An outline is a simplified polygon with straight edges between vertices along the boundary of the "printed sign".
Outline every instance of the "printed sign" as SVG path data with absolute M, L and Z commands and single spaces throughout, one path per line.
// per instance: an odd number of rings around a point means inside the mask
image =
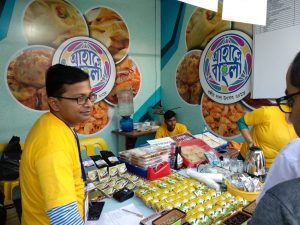
M 92 87 L 92 91 L 97 95 L 97 102 L 105 98 L 109 93 L 112 89 L 114 85 L 116 74 L 115 64 L 113 59 L 111 55 L 104 45 L 97 41 L 91 38 L 87 37 L 74 37 L 62 43 L 56 51 L 53 58 L 53 64 L 58 63 L 77 67 L 81 69 L 89 74 Z
M 234 30 L 230 30 L 221 33 L 214 37 L 206 47 L 201 57 L 199 71 L 200 81 L 204 91 L 211 99 L 219 103 L 226 104 L 234 103 L 244 98 L 250 92 L 250 77 L 252 73 L 252 41 L 249 36 L 242 32 Z

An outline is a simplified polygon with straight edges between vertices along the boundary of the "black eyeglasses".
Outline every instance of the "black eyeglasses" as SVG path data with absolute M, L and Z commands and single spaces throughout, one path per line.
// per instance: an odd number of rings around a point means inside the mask
M 97 97 L 97 95 L 93 93 L 88 96 L 72 97 L 56 96 L 52 96 L 54 97 L 63 99 L 72 100 L 76 100 L 78 105 L 82 105 L 86 104 L 89 99 L 93 104 L 96 101 Z
M 300 94 L 300 90 L 299 92 L 293 93 L 276 99 L 276 102 L 282 112 L 286 113 L 290 113 L 292 112 L 292 108 L 294 103 L 294 99 L 292 97 Z

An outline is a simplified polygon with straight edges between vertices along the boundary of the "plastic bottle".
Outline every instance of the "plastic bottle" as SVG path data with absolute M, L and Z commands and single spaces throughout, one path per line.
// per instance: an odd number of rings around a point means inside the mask
M 176 147 L 176 143 L 171 143 L 170 148 L 170 166 L 173 170 L 175 167 L 175 159 Z
M 175 155 L 175 162 L 174 169 L 177 170 L 181 169 L 182 167 L 182 163 L 181 150 L 181 146 L 176 146 Z

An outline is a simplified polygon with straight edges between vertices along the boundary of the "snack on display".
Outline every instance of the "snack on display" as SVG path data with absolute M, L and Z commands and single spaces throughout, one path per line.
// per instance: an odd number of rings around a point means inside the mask
M 161 216 L 153 221 L 152 224 L 155 225 L 164 225 L 175 224 L 175 222 L 180 221 L 180 225 L 181 224 L 186 221 L 184 219 L 186 215 L 186 213 L 176 208 L 175 208 L 173 209 L 172 209 Z
M 206 159 L 205 152 L 214 152 L 219 157 L 219 153 L 212 148 L 203 141 L 195 138 L 196 139 L 189 140 L 182 142 L 181 143 L 181 155 L 183 159 L 183 162 L 184 166 L 189 167 L 195 167 L 202 163 L 206 162 Z
M 47 69 L 51 66 L 54 49 L 46 46 L 29 46 L 19 52 L 17 56 L 11 60 L 8 66 L 7 71 L 7 84 L 10 91 L 14 98 L 23 105 L 29 108 L 36 110 L 49 110 L 48 105 L 45 86 L 45 77 Z
M 91 182 L 93 182 L 99 180 L 97 170 L 91 170 L 93 171 L 88 171 L 87 178 L 88 176 L 88 181 Z
M 105 198 L 104 194 L 100 191 L 96 189 L 89 191 L 88 194 L 88 199 L 91 201 L 99 201 Z
M 133 59 L 129 57 L 128 57 L 120 63 L 116 65 L 116 78 L 115 83 L 113 88 L 105 99 L 110 103 L 114 105 L 116 105 L 118 102 L 117 96 L 117 92 L 123 90 L 132 90 L 133 98 L 136 96 L 140 88 L 141 83 L 140 72 L 140 71 Z
M 239 211 L 237 212 L 236 212 L 232 215 L 224 220 L 223 223 L 225 225 L 238 225 L 245 224 L 243 223 L 250 219 L 251 215 L 248 214 L 244 212 L 240 211 Z
M 181 151 L 182 156 L 189 161 L 189 162 L 194 163 L 201 161 L 205 161 L 206 159 L 205 154 L 205 150 L 199 146 L 195 145 L 190 145 L 192 146 L 182 146 Z
M 128 54 L 129 46 L 129 32 L 127 27 L 124 21 L 118 13 L 111 9 L 103 7 L 99 7 L 90 10 L 85 14 L 88 24 L 90 32 L 90 36 L 95 39 L 99 41 L 107 47 L 113 58 L 116 63 L 119 63 Z
M 202 51 L 198 50 L 193 50 L 189 52 L 188 52 L 184 57 L 177 68 L 176 73 L 176 84 L 178 93 L 183 100 L 188 103 L 193 104 L 200 104 L 201 97 L 202 91 L 202 87 L 200 83 L 199 74 L 199 68 L 200 58 Z
M 75 127 L 77 133 L 85 135 L 92 134 L 96 133 L 100 131 L 109 123 L 110 119 L 110 107 L 103 101 L 101 101 L 94 104 L 91 116 L 87 121 L 79 123 Z
M 243 211 L 251 215 L 253 215 L 254 211 L 255 213 L 256 205 L 256 201 L 254 200 L 247 205 L 248 206 L 243 207 L 242 211 Z
M 237 122 L 246 112 L 245 108 L 239 102 L 227 105 L 218 103 L 214 101 L 207 97 L 207 95 L 203 94 L 202 99 L 201 108 L 202 106 L 202 115 L 204 119 L 205 123 L 206 123 L 210 130 L 219 135 L 225 137 L 230 137 L 235 136 L 241 134 L 237 125 Z
M 105 167 L 108 167 L 108 165 L 103 159 L 100 155 L 93 155 L 95 156 L 90 156 L 90 157 L 98 169 Z
M 186 44 L 188 50 L 195 49 L 204 49 L 208 42 L 215 36 L 223 31 L 231 29 L 231 22 L 229 21 L 222 20 L 221 16 L 222 8 L 222 3 L 219 3 L 219 7 L 218 12 L 208 10 L 201 8 L 197 8 L 191 17 L 187 25 L 186 30 Z
M 236 197 L 227 192 L 222 193 L 211 189 L 195 180 L 183 177 L 182 175 L 176 173 L 151 182 L 147 182 L 147 185 L 140 186 L 135 195 L 142 199 L 147 206 L 150 207 L 156 211 L 167 210 L 171 208 L 177 208 L 186 213 L 186 221 L 193 224 L 196 220 L 200 224 L 207 224 L 221 222 L 225 217 L 230 215 L 233 211 L 242 207 L 248 204 L 248 201 L 240 197 Z M 177 181 L 172 185 L 167 182 L 173 180 Z M 197 196 L 194 192 L 200 193 L 199 190 L 201 190 L 201 195 Z
M 145 147 L 134 148 L 136 149 L 127 150 L 119 152 L 119 155 L 120 159 L 125 161 L 133 165 L 139 166 L 140 167 L 146 169 L 149 167 L 156 167 L 156 166 L 164 161 L 168 161 L 169 160 L 170 150 L 169 148 L 164 148 L 157 146 L 143 146 Z
M 112 167 L 93 170 L 87 172 L 88 182 L 90 182 L 86 185 L 92 187 L 92 189 L 96 189 L 95 188 L 101 192 L 103 196 L 110 198 L 111 198 L 114 193 L 125 188 L 125 187 L 130 190 L 135 190 L 138 186 L 142 186 L 146 187 L 145 182 L 140 178 L 136 176 L 125 171 L 123 167 L 125 166 L 126 168 L 125 164 L 119 164 Z M 119 172 L 121 171 L 122 173 Z
M 118 175 L 118 165 L 114 166 L 108 167 L 109 175 L 110 177 L 114 177 Z
M 118 169 L 118 174 L 120 177 L 125 176 L 126 172 L 127 172 L 127 168 L 125 164 L 126 163 L 122 163 L 117 165 Z
M 110 179 L 110 177 L 108 171 L 106 167 L 96 170 L 97 172 L 98 177 L 97 177 L 99 182 L 101 183 L 105 183 L 109 181 Z
M 107 197 L 111 198 L 113 195 L 117 190 L 113 187 L 108 187 L 106 188 L 101 190 L 106 196 Z
M 88 36 L 88 28 L 86 22 L 84 18 L 81 14 L 73 5 L 66 1 L 56 0 L 33 0 L 28 6 L 25 11 L 23 21 L 24 30 L 25 36 L 27 40 L 29 45 L 36 44 L 42 44 L 54 47 L 58 47 L 61 43 L 70 38 L 77 36 Z
M 195 137 L 202 140 L 206 143 L 211 147 L 213 148 L 217 148 L 223 146 L 225 146 L 227 143 L 227 141 L 215 135 L 208 131 L 202 133 L 194 135 L 194 137 Z

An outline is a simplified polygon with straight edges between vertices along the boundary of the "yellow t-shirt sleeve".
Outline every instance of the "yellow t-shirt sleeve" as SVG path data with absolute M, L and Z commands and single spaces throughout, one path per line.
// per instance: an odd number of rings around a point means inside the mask
M 37 159 L 35 164 L 42 193 L 42 194 L 45 199 L 45 204 L 46 210 L 64 205 L 71 202 L 77 201 L 76 195 L 76 191 L 74 185 L 75 182 L 73 178 L 72 164 L 72 160 L 70 156 L 63 151 L 55 151 L 51 153 Z
M 182 124 L 180 124 L 180 133 L 182 133 L 189 132 L 186 126 Z
M 261 124 L 267 122 L 269 118 L 268 114 L 268 110 L 264 107 L 259 107 L 261 108 L 256 109 L 253 111 L 245 115 L 244 118 L 245 123 L 250 126 Z
M 163 132 L 163 128 L 159 127 L 156 132 L 155 137 L 155 139 L 158 139 L 164 137 Z

